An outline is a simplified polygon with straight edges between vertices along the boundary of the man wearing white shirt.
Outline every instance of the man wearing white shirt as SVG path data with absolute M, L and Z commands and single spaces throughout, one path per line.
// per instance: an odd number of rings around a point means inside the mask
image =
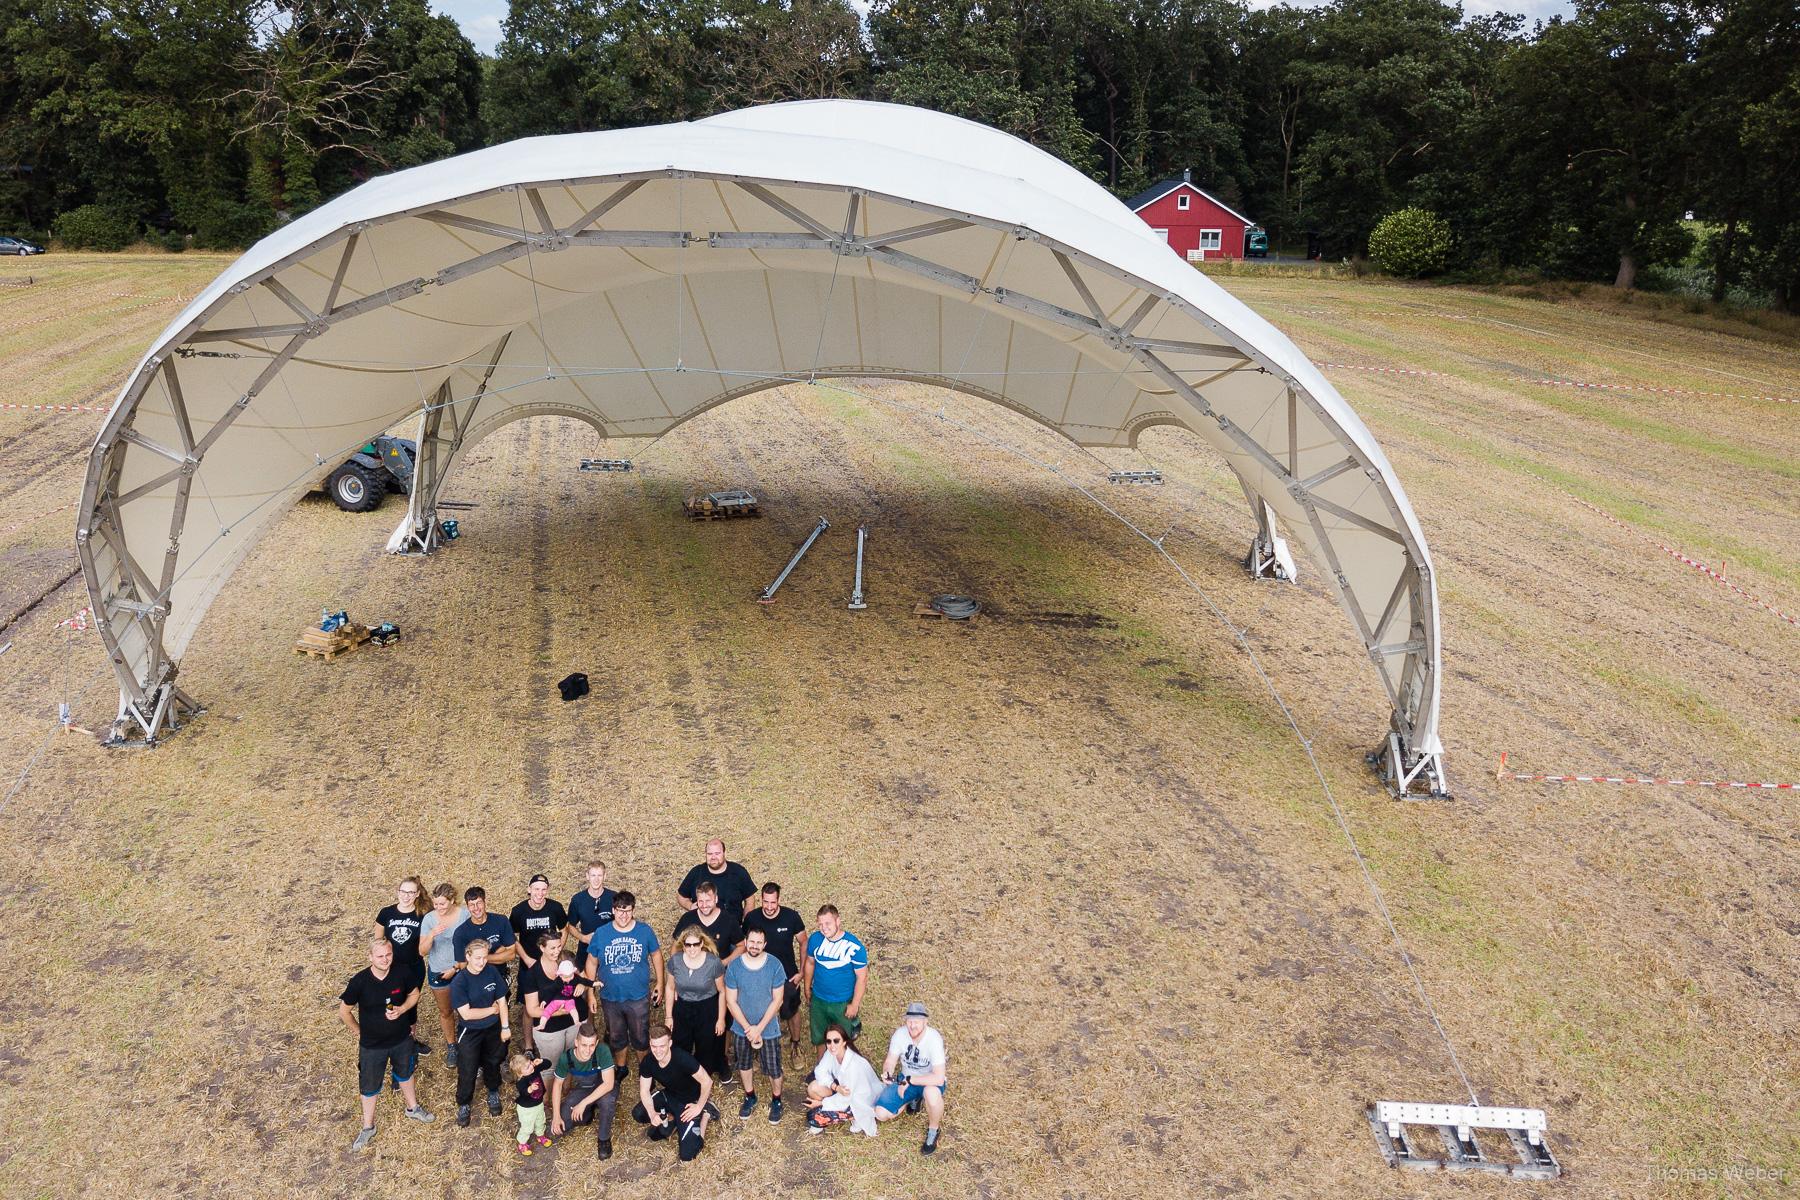
M 903 1111 L 917 1111 L 921 1103 L 927 1112 L 928 1126 L 921 1148 L 923 1154 L 933 1154 L 937 1149 L 944 1106 L 943 1094 L 947 1083 L 947 1057 L 942 1034 L 928 1025 L 928 1011 L 922 1003 L 914 1002 L 906 1008 L 903 1025 L 892 1034 L 881 1077 L 887 1085 L 875 1105 L 874 1114 L 878 1121 L 891 1120 Z

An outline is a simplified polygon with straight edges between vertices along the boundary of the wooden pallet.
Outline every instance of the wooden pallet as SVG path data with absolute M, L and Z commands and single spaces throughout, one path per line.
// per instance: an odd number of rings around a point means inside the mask
M 370 630 L 361 624 L 351 623 L 329 633 L 314 626 L 304 630 L 293 646 L 293 651 L 329 662 L 369 641 L 371 636 Z
M 968 618 L 951 618 L 931 607 L 929 603 L 920 602 L 915 605 L 913 612 L 917 616 L 940 619 L 965 624 L 978 620 L 983 610 L 978 610 Z

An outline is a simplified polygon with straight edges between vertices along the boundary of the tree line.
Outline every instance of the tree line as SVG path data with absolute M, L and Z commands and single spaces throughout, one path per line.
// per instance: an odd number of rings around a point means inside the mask
M 1339 0 L 1323 8 L 1250 11 L 1236 0 L 876 0 L 864 19 L 844 0 L 512 0 L 497 53 L 480 56 L 453 21 L 415 0 L 0 0 L 0 223 L 5 230 L 235 248 L 373 175 L 522 136 L 661 123 L 789 98 L 856 97 L 927 106 L 999 126 L 1056 154 L 1122 196 L 1181 172 L 1267 227 L 1278 245 L 1312 237 L 1330 257 L 1361 255 L 1382 216 L 1409 205 L 1436 212 L 1451 229 L 1453 268 L 1470 274 L 1528 272 L 1633 285 L 1654 267 L 1701 262 L 1716 298 L 1742 287 L 1788 309 L 1800 306 L 1800 12 L 1793 0 L 1576 0 L 1572 16 L 1529 27 L 1516 15 L 1470 17 L 1441 0 Z

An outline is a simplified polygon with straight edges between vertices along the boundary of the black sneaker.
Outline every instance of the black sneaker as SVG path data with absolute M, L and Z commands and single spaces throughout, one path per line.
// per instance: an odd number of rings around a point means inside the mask
M 935 1153 L 938 1147 L 940 1130 L 930 1128 L 926 1133 L 921 1148 L 921 1153 L 927 1155 Z
M 739 1112 L 740 1118 L 747 1119 L 752 1115 L 757 1105 L 757 1096 L 753 1093 L 747 1093 L 743 1099 Z
M 487 1108 L 491 1115 L 498 1116 L 502 1113 L 500 1095 L 497 1090 L 490 1090 L 487 1094 Z
M 768 1115 L 768 1121 L 772 1124 L 779 1123 L 783 1114 L 783 1102 L 782 1097 L 776 1096 L 772 1098 Z
M 420 1056 L 429 1056 L 432 1052 L 431 1047 L 415 1039 L 414 1040 L 415 1053 Z
M 597 1153 L 598 1159 L 602 1161 L 610 1159 L 613 1153 L 612 1143 L 610 1139 L 602 1139 L 598 1141 Z
M 465 1127 L 469 1126 L 471 1117 L 471 1106 L 465 1104 L 458 1107 L 456 1119 L 456 1124 L 461 1127 Z
M 905 1107 L 905 1111 L 910 1114 L 916 1114 L 920 1111 L 922 1102 L 921 1098 L 914 1098 L 906 1103 Z

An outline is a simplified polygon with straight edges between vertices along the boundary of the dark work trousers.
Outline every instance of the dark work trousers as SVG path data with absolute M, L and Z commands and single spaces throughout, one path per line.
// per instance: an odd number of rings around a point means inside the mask
M 588 1107 L 579 1119 L 570 1115 L 573 1105 L 589 1096 L 596 1089 L 591 1088 L 583 1090 L 568 1089 L 564 1094 L 561 1107 L 561 1114 L 566 1127 L 593 1122 L 596 1126 L 598 1142 L 610 1142 L 617 1103 L 617 1088 L 609 1091 Z
M 456 1101 L 459 1107 L 471 1104 L 474 1096 L 476 1079 L 478 1070 L 488 1091 L 496 1091 L 500 1088 L 503 1045 L 498 1024 L 482 1029 L 475 1029 L 464 1026 L 460 1029 L 457 1042 L 457 1074 Z
M 673 1043 L 676 1048 L 688 1051 L 710 1075 L 723 1076 L 728 1073 L 725 1051 L 725 1036 L 715 1034 L 718 1012 L 718 1000 L 715 996 L 701 1001 L 688 1001 L 677 997 L 673 1007 Z
M 664 1140 L 673 1135 L 677 1137 L 679 1160 L 685 1162 L 693 1160 L 703 1148 L 704 1141 L 700 1128 L 701 1118 L 686 1122 L 680 1121 L 678 1107 L 673 1105 L 664 1091 L 658 1090 L 653 1098 L 656 1110 L 665 1120 L 660 1126 L 650 1124 L 650 1118 L 642 1103 L 635 1105 L 632 1114 L 634 1120 L 649 1127 L 645 1132 L 652 1141 Z M 709 1104 L 707 1114 L 717 1118 L 716 1108 Z

